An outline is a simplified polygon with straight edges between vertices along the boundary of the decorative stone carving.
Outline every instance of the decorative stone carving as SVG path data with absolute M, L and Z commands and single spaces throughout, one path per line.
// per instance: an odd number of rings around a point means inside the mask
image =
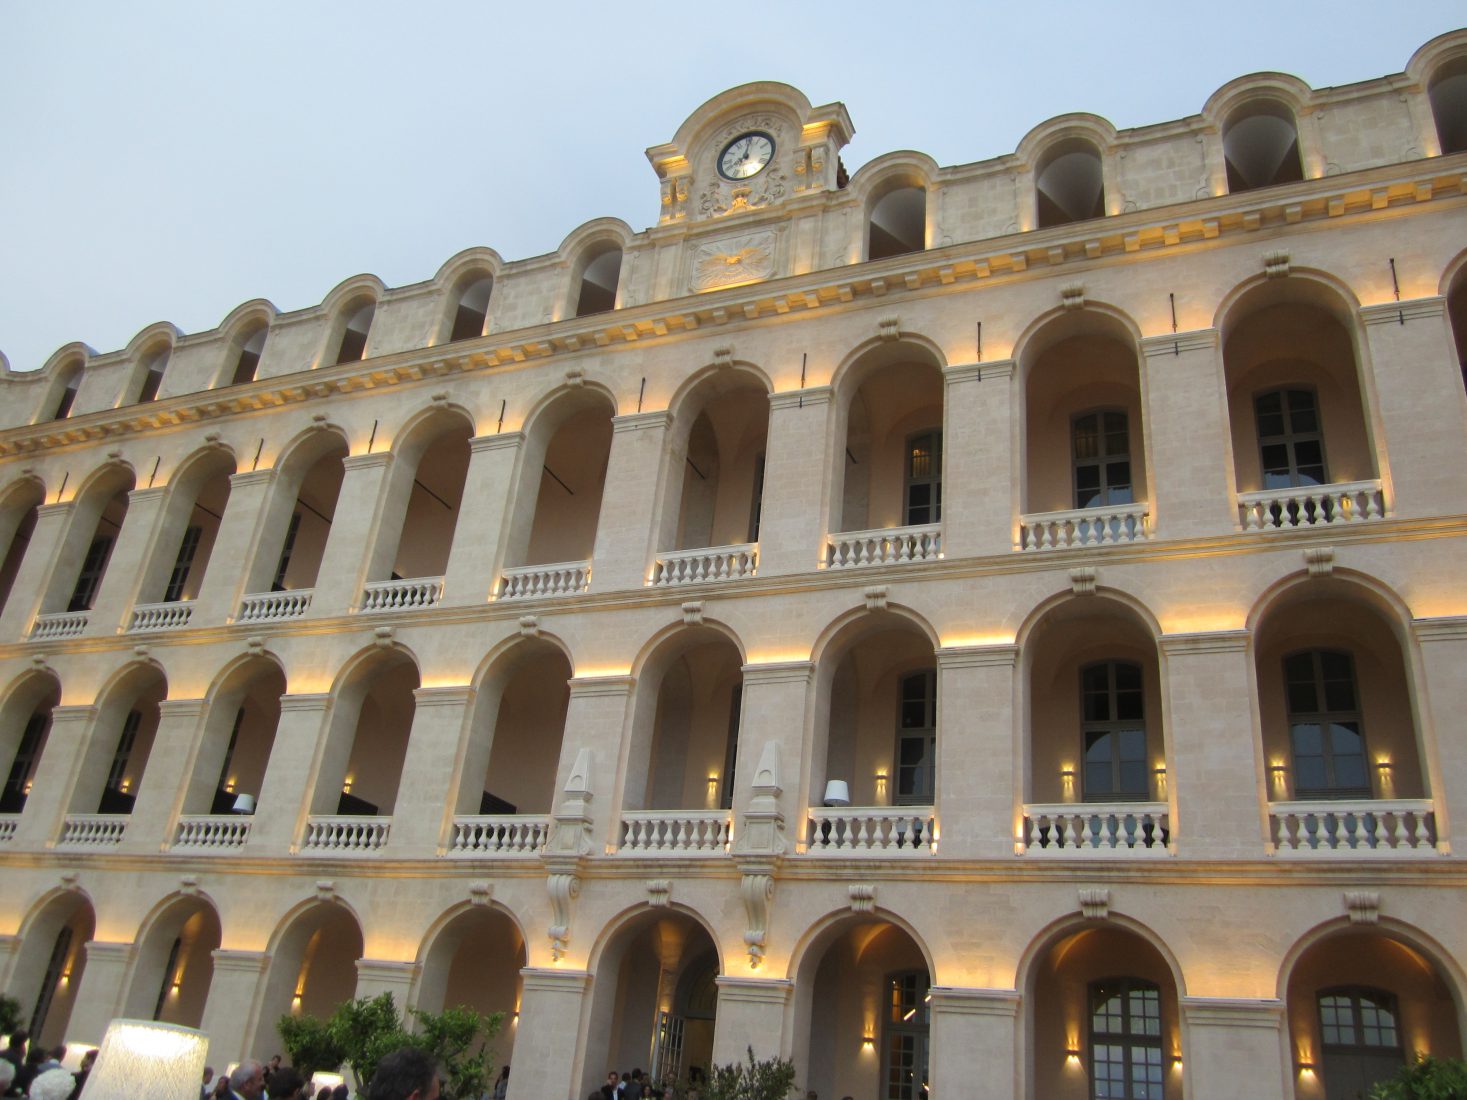
M 772 873 L 763 872 L 745 873 L 741 880 L 741 894 L 746 916 L 745 942 L 751 969 L 757 969 L 761 963 L 764 955 L 769 906 L 774 894 L 775 885 Z
M 681 605 L 682 618 L 685 625 L 702 625 L 704 617 L 704 605 L 702 601 L 689 601 Z
M 1079 888 L 1078 897 L 1082 914 L 1086 919 L 1103 920 L 1109 918 L 1110 898 L 1110 891 L 1105 888 L 1091 888 Z
M 200 893 L 197 875 L 184 875 L 180 879 L 179 893 L 188 896 L 196 896 Z
M 1064 310 L 1077 310 L 1083 308 L 1085 304 L 1085 288 L 1083 284 L 1075 283 L 1066 285 L 1061 287 L 1061 302 Z
M 252 655 L 258 655 L 263 651 L 265 644 L 265 639 L 261 636 L 251 636 L 246 639 L 246 650 Z
M 134 655 L 139 658 L 146 659 L 150 653 L 150 648 L 146 645 L 138 645 L 133 648 Z
M 782 791 L 778 742 L 767 741 L 762 750 L 755 772 L 752 786 L 753 795 L 745 812 L 743 826 L 738 834 L 737 853 L 741 855 L 775 856 L 785 852 L 784 821 L 778 805 L 778 798 Z
M 1265 274 L 1269 279 L 1287 277 L 1290 273 L 1290 253 L 1286 250 L 1279 249 L 1266 252 L 1263 257 Z
M 848 888 L 848 896 L 851 911 L 857 913 L 870 913 L 874 911 L 877 888 L 874 884 L 851 884 Z
M 569 368 L 565 374 L 565 383 L 569 386 L 580 386 L 584 384 L 584 371 L 579 368 Z
M 1315 547 L 1304 549 L 1303 554 L 1309 576 L 1315 578 L 1325 578 L 1332 575 L 1334 566 L 1335 550 L 1330 547 Z
M 864 589 L 863 594 L 867 610 L 872 612 L 886 610 L 888 601 L 888 586 L 871 586 Z
M 386 626 L 374 628 L 374 645 L 380 648 L 386 648 L 391 645 L 394 634 L 394 628 Z
M 328 418 L 326 414 L 322 413 L 316 413 L 311 415 L 312 428 L 319 429 L 325 429 L 328 425 Z
M 326 880 L 317 880 L 315 884 L 316 898 L 318 902 L 333 902 L 338 900 L 336 894 L 336 888 L 334 880 Z
M 1344 891 L 1343 902 L 1351 923 L 1358 924 L 1377 924 L 1379 919 L 1380 896 L 1378 891 Z
M 478 907 L 484 907 L 488 905 L 493 894 L 493 885 L 485 881 L 475 881 L 469 885 L 469 900 L 471 905 Z
M 717 347 L 713 349 L 713 358 L 710 365 L 718 368 L 722 368 L 732 366 L 734 361 L 734 349 L 732 345 Z
M 693 251 L 689 287 L 690 291 L 697 292 L 766 280 L 774 275 L 777 238 L 772 230 L 744 234 L 698 245 Z
M 60 875 L 60 881 L 63 889 L 70 891 L 80 891 L 78 872 L 66 872 Z
M 648 880 L 646 884 L 648 895 L 648 905 L 656 907 L 664 907 L 670 905 L 670 894 L 672 887 L 672 881 L 668 879 Z
M 49 668 L 45 654 L 33 654 L 31 658 L 31 663 L 36 670 L 45 670 Z
M 900 318 L 895 316 L 878 320 L 878 336 L 884 341 L 893 341 L 899 339 L 900 333 Z
M 531 615 L 520 616 L 518 621 L 519 633 L 525 637 L 537 637 L 540 632 L 539 616 Z
M 570 938 L 571 904 L 580 892 L 580 880 L 576 875 L 565 873 L 553 873 L 548 876 L 547 887 L 552 907 L 552 922 L 548 929 L 553 961 L 559 962 L 564 958 Z
M 1098 571 L 1096 567 L 1077 567 L 1069 571 L 1069 575 L 1073 594 L 1077 596 L 1092 596 L 1096 594 Z

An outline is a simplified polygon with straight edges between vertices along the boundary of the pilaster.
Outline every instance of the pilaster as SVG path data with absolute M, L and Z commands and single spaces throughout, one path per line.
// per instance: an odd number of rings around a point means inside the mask
M 309 614 L 313 616 L 340 615 L 355 607 L 360 598 L 378 537 L 386 494 L 385 489 L 393 459 L 390 451 L 348 456 L 343 462 L 344 473 L 332 524 L 325 546 Z
M 526 967 L 521 970 L 522 982 L 519 1025 L 515 1037 L 514 1066 L 509 1085 L 508 1100 L 541 1100 L 545 1098 L 584 1095 L 592 1086 L 582 1087 L 584 1049 L 576 1055 L 585 999 L 590 983 L 590 976 L 586 971 Z M 605 1071 L 595 1067 L 597 1074 Z
M 204 699 L 169 699 L 159 702 L 160 719 L 125 835 L 120 850 L 140 853 L 157 852 L 168 848 L 197 755 L 200 724 L 205 705 Z
M 623 736 L 636 679 L 629 676 L 605 676 L 601 677 L 574 677 L 569 681 L 570 693 L 557 778 L 557 792 L 566 790 L 583 752 L 588 755 L 586 769 L 588 792 L 601 796 L 595 808 L 585 809 L 587 834 L 598 851 L 611 840 L 614 822 L 619 814 L 630 780 Z
M 1412 623 L 1412 633 L 1420 650 L 1425 698 L 1418 701 L 1418 718 L 1422 725 L 1418 742 L 1423 746 L 1422 761 L 1428 790 L 1435 799 L 1439 850 L 1450 853 L 1454 823 L 1467 821 L 1467 740 L 1462 736 L 1464 717 L 1467 713 L 1467 680 L 1462 671 L 1467 665 L 1467 616 L 1416 618 Z
M 753 1049 L 755 1060 L 763 1060 L 783 1055 L 785 1013 L 793 992 L 793 982 L 782 979 L 761 979 L 720 976 L 715 979 L 718 990 L 718 1010 L 715 1026 L 711 1062 L 715 1065 L 744 1062 L 749 1048 Z
M 394 857 L 427 858 L 434 856 L 445 839 L 457 800 L 457 785 L 464 780 L 461 766 L 468 729 L 469 717 L 476 693 L 472 687 L 466 685 L 420 688 L 414 691 L 415 707 L 395 803 L 392 810 L 393 824 L 387 848 Z
M 672 422 L 671 413 L 660 411 L 613 417 L 613 433 L 593 552 L 591 590 L 600 592 L 644 588 L 652 557 L 657 503 L 659 499 L 668 431 Z
M 322 738 L 326 736 L 331 700 L 329 693 L 285 695 L 281 700 L 281 709 L 268 767 L 265 773 L 246 849 L 252 855 L 282 856 L 289 849 L 303 829 L 317 770 L 316 764 Z
M 1021 800 L 1021 783 L 1014 764 L 1022 758 L 1023 743 L 1016 725 L 1016 669 L 1019 648 L 1013 645 L 946 647 L 937 650 L 939 714 L 936 748 L 937 804 L 940 854 L 959 858 L 1000 859 L 1014 855 L 1015 805 Z
M 251 1055 L 265 983 L 263 979 L 271 958 L 265 952 L 223 949 L 213 951 L 213 974 L 200 1028 L 209 1036 L 209 1057 L 217 1069 Z M 266 1021 L 267 1029 L 274 1022 Z
M 1016 364 L 1011 359 L 984 363 L 953 365 L 944 369 L 945 405 L 942 456 L 942 516 L 944 556 L 948 559 L 1009 552 L 1014 546 L 1014 525 L 1018 507 L 1016 487 L 1019 483 L 1017 463 L 1022 461 L 1019 445 L 1019 403 L 1017 399 Z
M 136 949 L 134 944 L 93 940 L 85 944 L 85 965 L 79 987 L 76 992 L 66 1033 L 66 1041 L 99 1045 L 108 1024 L 121 1011 L 125 979 Z
M 409 1003 L 409 996 L 418 971 L 418 964 L 412 961 L 380 960 L 363 958 L 356 961 L 358 976 L 355 997 L 371 999 L 385 993 L 391 993 L 400 1014 Z
M 230 492 L 206 571 L 190 619 L 190 627 L 217 626 L 227 621 L 237 611 L 250 571 L 251 559 L 258 545 L 259 532 L 275 478 L 274 468 L 233 474 L 230 478 Z M 236 549 L 243 549 L 244 553 L 236 557 Z
M 167 486 L 131 490 L 128 494 L 128 510 L 113 547 L 90 614 L 85 633 L 94 636 L 113 636 L 124 630 L 154 556 L 159 552 L 159 538 L 164 521 L 168 492 Z
M 930 992 L 931 1075 L 929 1096 L 934 1100 L 1015 1100 L 1019 1095 L 1019 1048 L 1017 1031 L 1020 997 L 1016 991 L 933 986 Z
M 746 819 L 755 796 L 760 763 L 772 747 L 781 770 L 773 809 L 780 819 L 790 850 L 804 839 L 808 775 L 804 769 L 804 742 L 809 694 L 816 666 L 810 660 L 743 665 L 743 692 L 734 786 L 734 810 L 737 819 Z
M 822 560 L 829 511 L 832 407 L 832 388 L 824 386 L 772 394 L 760 519 L 760 556 L 757 570 L 762 577 L 809 572 L 817 568 Z
M 524 432 L 509 432 L 495 435 L 474 437 L 470 441 L 470 457 L 462 498 L 463 504 L 455 530 L 445 575 L 443 602 L 444 606 L 471 606 L 485 603 L 490 597 L 504 553 L 509 502 L 514 487 L 515 473 L 525 439 Z
M 37 520 L 28 546 L 0 616 L 0 641 L 22 640 L 27 634 L 37 614 L 46 609 L 43 603 L 55 584 L 66 583 L 58 576 L 65 539 L 75 508 L 74 502 L 44 504 L 37 508 Z M 57 610 L 63 609 L 69 593 L 52 596 L 51 603 Z
M 1292 1068 L 1284 1064 L 1283 1051 L 1284 1006 L 1281 1001 L 1183 997 L 1180 1002 L 1187 1043 L 1184 1060 L 1190 1095 L 1198 1097 L 1241 1096 L 1263 1100 L 1281 1100 L 1295 1096 L 1290 1082 Z
M 58 837 L 75 789 L 77 777 L 98 712 L 94 705 L 65 705 L 53 707 L 49 733 L 35 773 L 32 789 L 20 818 L 14 843 L 17 848 L 40 848 L 52 846 Z

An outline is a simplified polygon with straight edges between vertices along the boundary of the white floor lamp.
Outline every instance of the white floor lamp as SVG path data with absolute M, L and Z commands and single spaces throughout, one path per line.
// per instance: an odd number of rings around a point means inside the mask
M 109 1025 L 81 1096 L 82 1100 L 198 1100 L 209 1040 L 203 1033 L 194 1029 L 151 1021 L 115 1019 Z

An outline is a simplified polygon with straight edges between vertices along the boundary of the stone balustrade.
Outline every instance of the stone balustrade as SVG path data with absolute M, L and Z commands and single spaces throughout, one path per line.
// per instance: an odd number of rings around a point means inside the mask
M 186 627 L 190 621 L 194 605 L 192 601 L 170 601 L 172 602 L 134 605 L 128 629 L 132 633 L 161 631 Z
M 1279 856 L 1387 857 L 1436 854 L 1438 850 L 1434 806 L 1431 800 L 1321 800 L 1272 803 L 1269 808 L 1271 839 Z
M 702 853 L 721 853 L 727 850 L 731 831 L 731 817 L 727 810 L 697 811 L 678 810 L 674 811 L 631 811 L 622 814 L 618 852 L 625 854 L 668 853 L 677 854 Z
M 312 815 L 308 820 L 306 832 L 300 851 L 315 854 L 336 852 L 355 853 L 378 851 L 387 844 L 392 818 L 342 815 Z
M 580 561 L 548 564 L 508 567 L 502 570 L 497 599 L 518 599 L 573 595 L 587 591 L 591 573 L 591 561 Z
M 131 815 L 121 814 L 70 814 L 65 816 L 59 846 L 77 849 L 105 849 L 119 844 L 122 840 Z
M 809 809 L 806 842 L 808 852 L 820 854 L 932 854 L 936 852 L 937 836 L 934 809 L 930 806 L 902 807 L 813 807 Z
M 550 829 L 550 820 L 543 816 L 511 815 L 461 815 L 454 817 L 449 852 L 453 856 L 534 856 L 544 848 Z
M 1251 531 L 1370 521 L 1384 518 L 1387 513 L 1381 481 L 1372 480 L 1358 482 L 1296 487 L 1238 494 L 1240 521 L 1244 530 Z
M 309 609 L 314 592 L 313 588 L 265 593 L 248 594 L 243 597 L 236 619 L 236 623 L 257 623 L 281 621 L 303 616 Z
M 246 815 L 185 815 L 180 818 L 172 847 L 176 849 L 204 850 L 215 851 L 243 848 L 249 836 L 252 819 Z
M 0 814 L 0 845 L 13 841 L 18 827 L 19 814 Z
M 365 585 L 360 606 L 361 612 L 377 612 L 424 609 L 435 607 L 441 598 L 443 590 L 443 577 L 436 577 L 370 582 Z
M 757 544 L 748 543 L 697 549 L 664 552 L 657 555 L 652 585 L 660 587 L 720 581 L 755 575 L 757 566 Z
M 1149 504 L 1145 502 L 1082 509 L 1033 514 L 1021 516 L 1021 548 L 1025 551 L 1067 549 L 1128 543 L 1151 539 Z
M 935 560 L 941 558 L 942 530 L 940 524 L 933 524 L 862 531 L 833 533 L 827 536 L 826 567 L 834 569 Z
M 1166 802 L 1028 804 L 1024 806 L 1022 854 L 1042 856 L 1164 857 L 1170 854 L 1169 845 L 1173 839 Z
M 55 640 L 80 636 L 86 628 L 89 617 L 89 611 L 83 611 L 42 614 L 36 617 L 31 633 L 31 640 Z

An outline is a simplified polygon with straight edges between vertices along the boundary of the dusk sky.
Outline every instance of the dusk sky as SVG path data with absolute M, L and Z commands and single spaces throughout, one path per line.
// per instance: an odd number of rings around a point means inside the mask
M 817 104 L 844 101 L 857 131 L 842 157 L 850 171 L 891 149 L 921 149 L 946 166 L 1008 154 L 1032 127 L 1061 112 L 1092 111 L 1122 129 L 1196 114 L 1215 89 L 1243 73 L 1279 68 L 1321 88 L 1400 72 L 1418 46 L 1467 22 L 1463 0 L 1423 0 L 1404 6 L 1306 0 L 1232 0 L 1228 4 L 1152 3 L 699 4 L 394 2 L 113 3 L 11 1 L 0 6 L 0 258 L 0 348 L 14 370 L 32 370 L 73 339 L 111 352 L 153 321 L 169 320 L 187 333 L 213 328 L 240 302 L 263 296 L 284 312 L 314 305 L 347 276 L 372 271 L 392 287 L 429 278 L 453 253 L 486 244 L 511 261 L 551 251 L 581 222 L 609 214 L 641 230 L 657 218 L 658 184 L 642 150 L 668 139 L 697 105 L 726 88 L 759 78 L 791 82 Z

